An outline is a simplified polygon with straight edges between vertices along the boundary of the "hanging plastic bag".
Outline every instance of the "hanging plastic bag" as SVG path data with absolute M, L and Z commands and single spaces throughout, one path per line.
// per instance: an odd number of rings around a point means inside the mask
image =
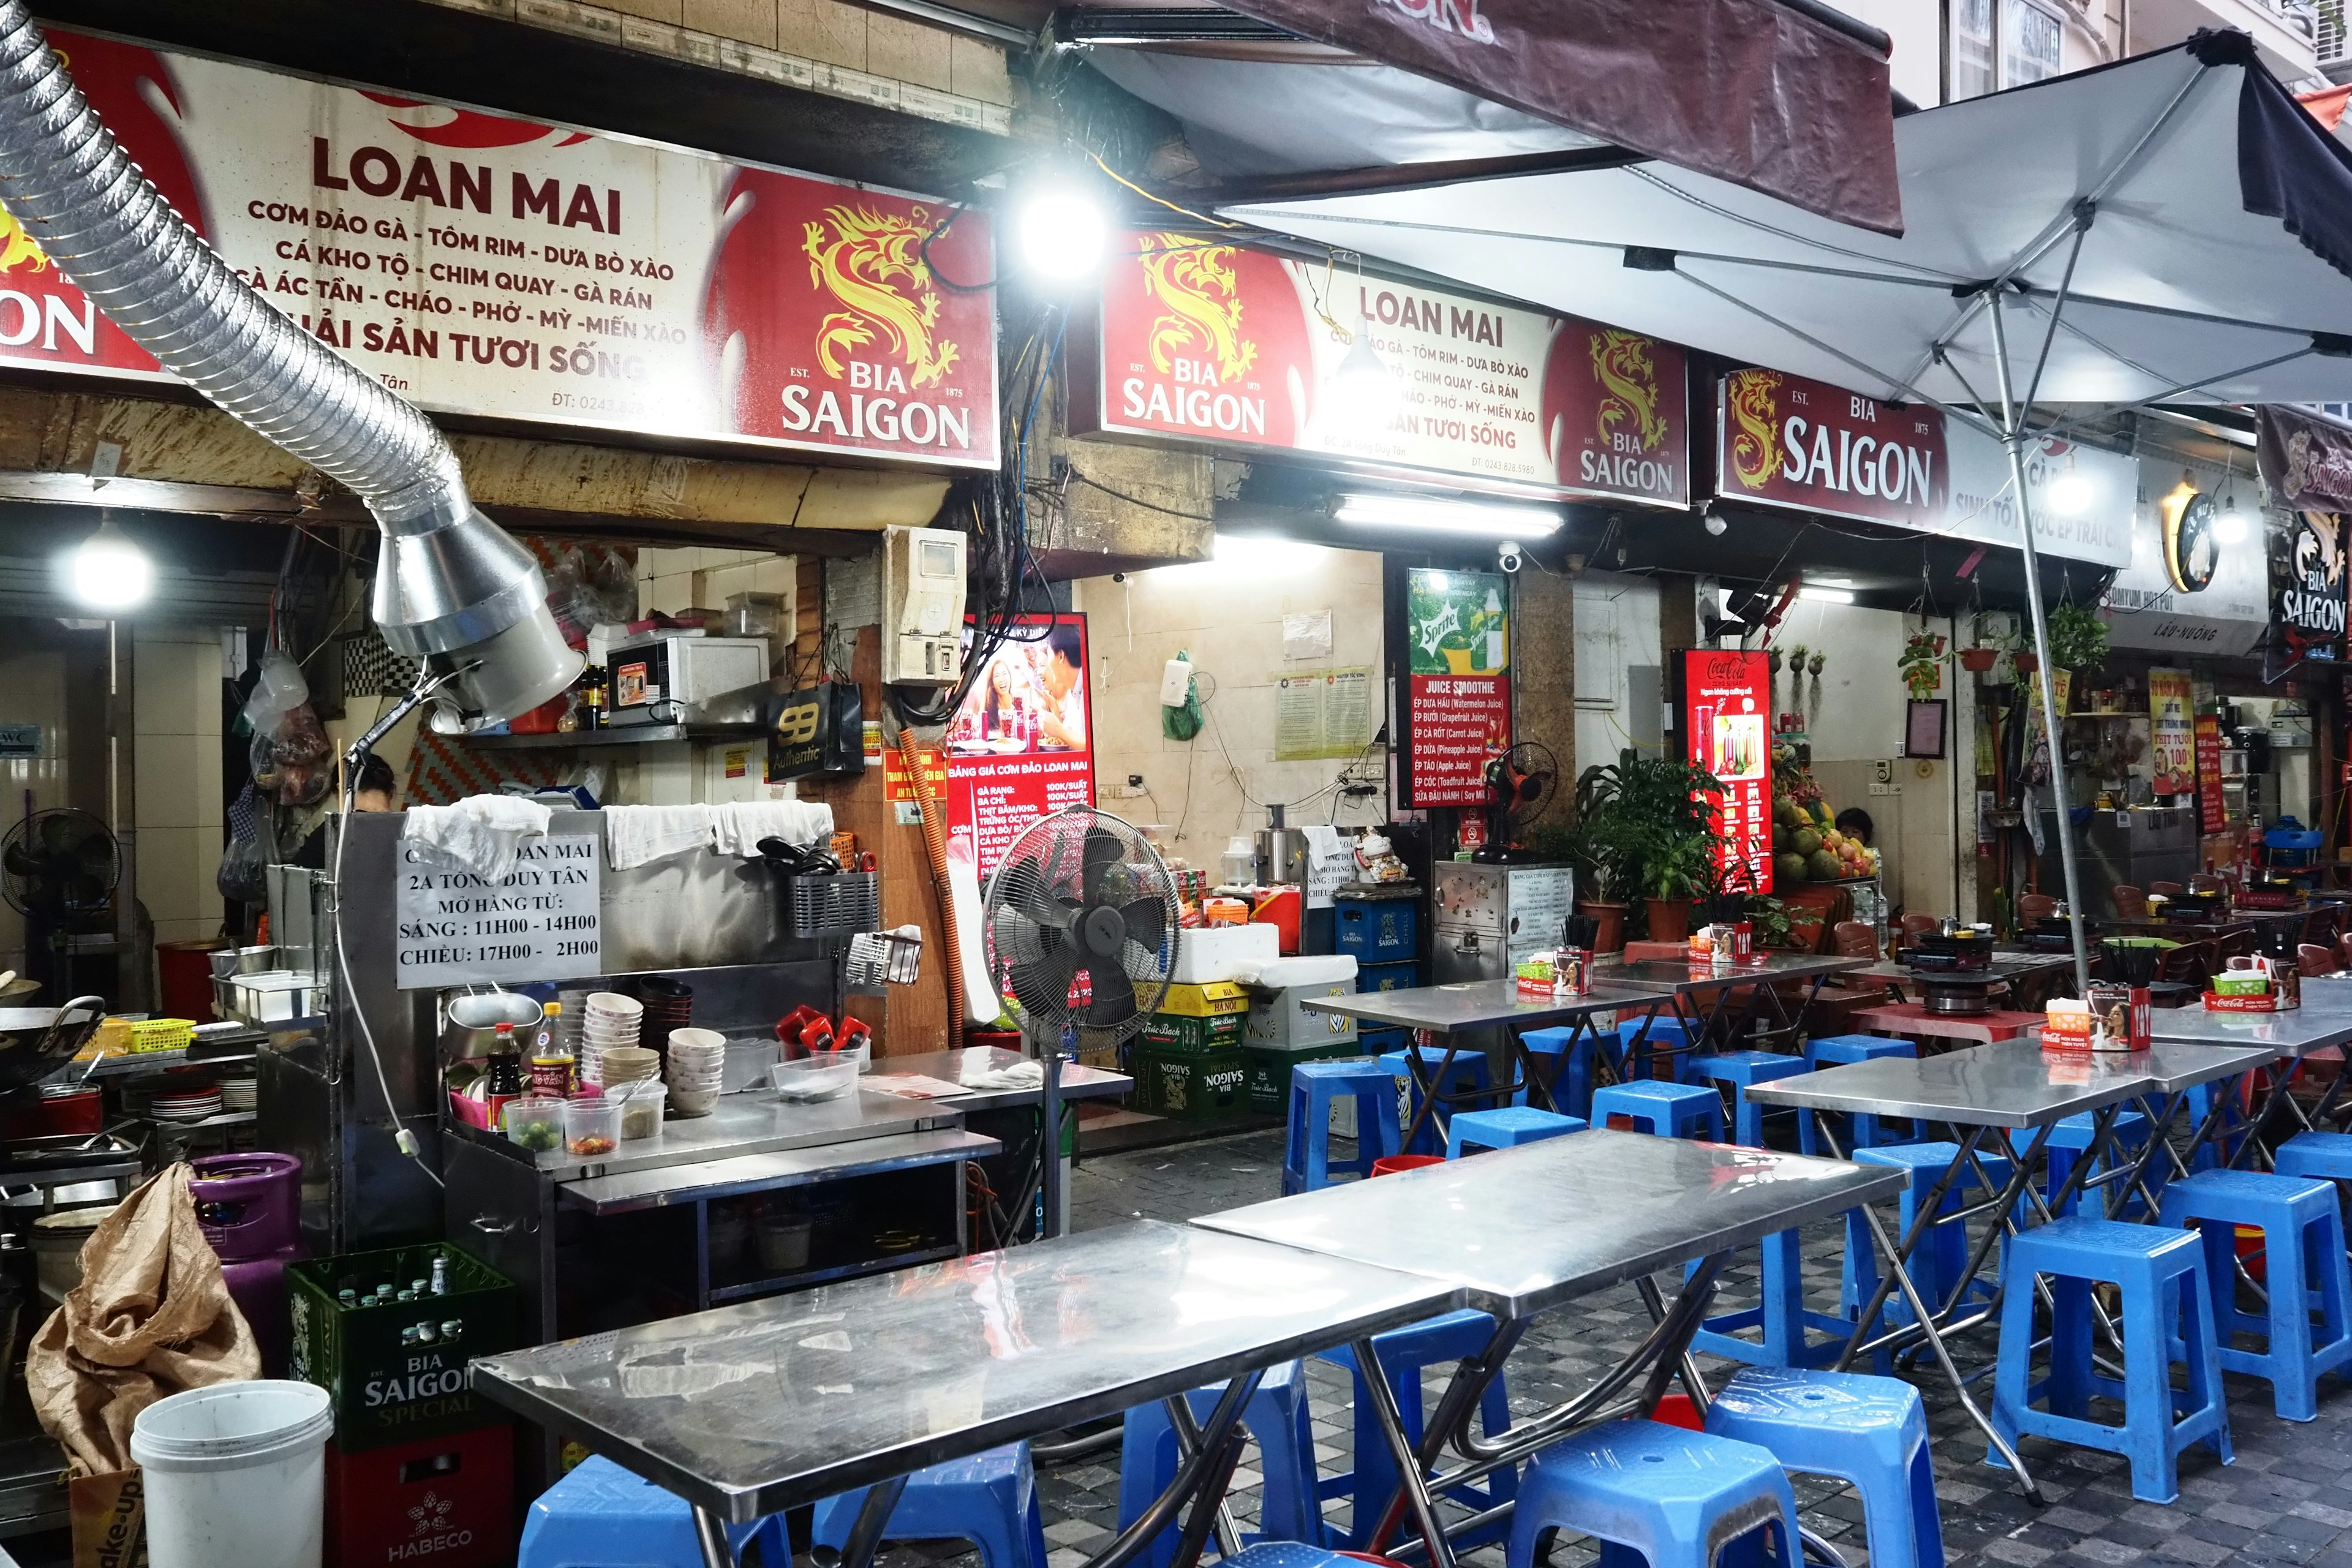
M 264 657 L 256 685 L 241 713 L 256 735 L 270 735 L 277 730 L 284 713 L 309 700 L 309 689 L 299 664 L 281 649 L 272 649 Z
M 1196 737 L 1203 725 L 1203 715 L 1198 693 L 1197 676 L 1189 674 L 1185 678 L 1184 699 L 1180 704 L 1162 704 L 1162 729 L 1165 738 L 1187 742 Z M 1188 652 L 1180 648 L 1175 659 L 1190 665 Z

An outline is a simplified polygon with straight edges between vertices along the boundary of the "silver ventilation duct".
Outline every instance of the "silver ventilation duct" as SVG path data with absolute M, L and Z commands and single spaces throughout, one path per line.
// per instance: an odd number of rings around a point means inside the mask
M 531 556 L 470 502 L 453 448 L 422 413 L 292 322 L 244 283 L 152 186 L 89 106 L 20 0 L 0 0 L 0 202 L 58 268 L 133 341 L 225 411 L 360 496 L 384 535 L 372 606 L 377 626 L 393 649 L 455 677 L 440 689 L 436 729 L 471 728 L 516 716 L 562 692 L 582 668 L 544 605 L 545 582 Z

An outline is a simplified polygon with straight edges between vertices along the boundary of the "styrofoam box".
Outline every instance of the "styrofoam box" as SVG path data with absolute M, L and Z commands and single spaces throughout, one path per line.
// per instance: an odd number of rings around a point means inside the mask
M 1234 979 L 1244 968 L 1254 970 L 1279 957 L 1279 931 L 1272 923 L 1255 923 L 1190 928 L 1180 931 L 1171 981 L 1180 984 L 1205 984 Z

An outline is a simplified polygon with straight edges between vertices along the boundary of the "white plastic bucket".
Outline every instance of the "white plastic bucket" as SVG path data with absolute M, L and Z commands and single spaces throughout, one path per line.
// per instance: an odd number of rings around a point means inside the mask
M 324 1447 L 335 1425 L 328 1391 L 308 1383 L 265 1380 L 221 1384 L 171 1395 L 138 1414 L 131 1440 L 131 1458 L 144 1471 L 144 1510 L 150 1568 L 318 1568 L 321 1559 L 325 1481 Z

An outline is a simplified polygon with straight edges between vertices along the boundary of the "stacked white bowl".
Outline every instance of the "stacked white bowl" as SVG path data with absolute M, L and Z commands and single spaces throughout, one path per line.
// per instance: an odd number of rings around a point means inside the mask
M 673 1030 L 668 1037 L 667 1078 L 670 1106 L 682 1117 L 709 1114 L 722 1091 L 727 1047 L 725 1037 L 717 1031 L 690 1027 Z
M 584 1020 L 580 1048 L 580 1070 L 582 1082 L 601 1086 L 605 1082 L 602 1059 L 606 1049 L 638 1047 L 644 1008 L 637 1000 L 617 993 L 599 992 L 587 994 L 583 1005 Z

